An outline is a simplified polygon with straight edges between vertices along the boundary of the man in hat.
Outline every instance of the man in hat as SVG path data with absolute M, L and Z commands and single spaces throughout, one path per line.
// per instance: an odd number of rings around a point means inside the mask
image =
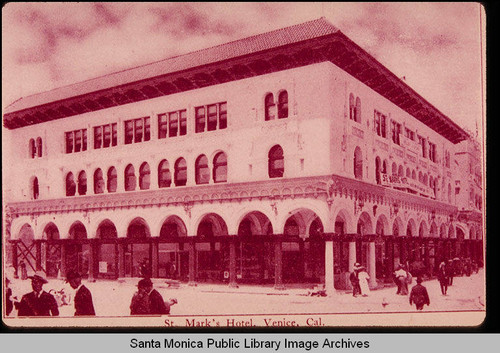
M 407 295 L 408 293 L 408 284 L 407 280 L 408 278 L 408 274 L 403 264 L 398 264 L 397 269 L 394 273 L 394 275 L 395 281 L 397 285 L 397 294 L 403 295 Z
M 21 300 L 16 306 L 18 310 L 18 316 L 58 316 L 59 314 L 58 306 L 54 296 L 42 290 L 43 284 L 49 283 L 41 272 L 37 272 L 32 276 L 30 276 L 33 291 L 24 295 Z
M 417 310 L 422 310 L 425 304 L 429 305 L 430 301 L 428 293 L 426 287 L 425 287 L 421 284 L 422 282 L 422 278 L 418 277 L 416 281 L 417 281 L 417 285 L 414 286 L 411 291 L 409 299 L 410 304 L 411 306 L 414 302 Z
M 131 311 L 131 315 L 156 315 L 169 314 L 171 305 L 177 303 L 177 299 L 171 299 L 166 303 L 161 295 L 157 290 L 153 289 L 153 282 L 148 278 L 144 278 L 139 281 L 138 286 L 138 290 L 133 296 L 130 307 Z
M 351 272 L 350 277 L 350 281 L 353 288 L 353 296 L 356 297 L 356 296 L 361 294 L 361 288 L 360 286 L 358 274 L 362 267 L 359 263 L 355 263 L 354 265 L 353 272 Z
M 77 271 L 71 270 L 67 275 L 66 282 L 76 291 L 74 299 L 75 311 L 75 316 L 95 316 L 95 312 L 93 304 L 92 297 L 90 290 L 82 284 L 82 280 L 81 276 Z

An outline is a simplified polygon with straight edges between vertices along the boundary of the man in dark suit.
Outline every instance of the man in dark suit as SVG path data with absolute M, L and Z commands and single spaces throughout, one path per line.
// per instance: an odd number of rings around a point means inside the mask
M 411 291 L 409 299 L 410 305 L 415 304 L 417 310 L 422 310 L 424 305 L 430 305 L 430 301 L 428 293 L 426 287 L 425 287 L 421 284 L 422 282 L 422 278 L 418 276 L 417 281 L 417 285 L 414 286 Z
M 75 316 L 95 316 L 95 312 L 93 304 L 92 297 L 90 290 L 82 284 L 81 275 L 76 271 L 71 270 L 67 275 L 66 283 L 67 281 L 72 288 L 76 290 L 76 293 L 74 298 L 75 310 Z
M 139 281 L 138 286 L 138 292 L 135 293 L 130 306 L 131 311 L 131 315 L 161 315 L 170 313 L 170 306 L 177 303 L 177 299 L 171 299 L 167 302 L 164 301 L 162 296 L 157 290 L 153 289 L 153 282 L 148 278 L 144 278 Z
M 30 277 L 33 291 L 24 295 L 19 303 L 15 303 L 18 310 L 18 316 L 58 316 L 59 314 L 58 306 L 54 296 L 44 291 L 42 288 L 44 284 L 48 283 L 43 274 L 39 272 Z

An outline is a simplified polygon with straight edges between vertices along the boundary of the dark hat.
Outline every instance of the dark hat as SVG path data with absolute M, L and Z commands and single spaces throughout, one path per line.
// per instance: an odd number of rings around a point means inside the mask
M 421 277 L 417 277 L 416 282 L 419 284 L 423 282 L 422 278 Z
M 140 288 L 145 288 L 153 286 L 153 285 L 152 281 L 148 278 L 144 278 L 139 281 L 137 287 Z
M 67 275 L 66 278 L 66 282 L 68 282 L 76 278 L 81 278 L 81 274 L 78 272 L 74 270 L 70 270 Z
M 359 263 L 355 263 L 354 266 L 354 270 L 357 270 L 362 268 L 362 267 Z
M 31 276 L 27 277 L 33 280 L 37 280 L 45 284 L 45 283 L 49 283 L 48 282 L 42 272 L 37 271 L 33 276 Z

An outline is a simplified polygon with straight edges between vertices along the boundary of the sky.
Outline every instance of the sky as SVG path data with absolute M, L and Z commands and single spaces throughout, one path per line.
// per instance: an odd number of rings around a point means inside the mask
M 456 123 L 475 133 L 478 124 L 480 135 L 483 124 L 483 78 L 481 47 L 481 18 L 484 23 L 484 16 L 478 3 L 333 3 L 329 2 L 253 3 L 116 3 L 7 3 L 2 10 L 2 109 L 22 97 L 201 49 L 318 18 L 323 16 L 348 37 L 364 49 L 399 77 L 404 77 L 407 84 Z

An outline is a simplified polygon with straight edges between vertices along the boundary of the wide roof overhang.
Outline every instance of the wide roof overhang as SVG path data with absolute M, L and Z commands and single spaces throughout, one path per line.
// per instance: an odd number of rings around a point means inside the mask
M 453 143 L 457 143 L 468 138 L 468 134 L 461 128 L 365 51 L 338 30 L 331 33 L 317 37 L 221 60 L 216 60 L 165 73 L 148 71 L 147 78 L 139 79 L 132 70 L 129 75 L 121 75 L 119 85 L 112 75 L 102 77 L 67 87 L 58 99 L 45 102 L 39 99 L 35 105 L 28 106 L 15 102 L 4 112 L 4 126 L 10 129 L 36 124 L 121 105 L 242 79 L 321 62 L 330 61 Z M 190 54 L 175 59 L 188 60 Z M 199 56 L 204 51 L 194 52 Z

